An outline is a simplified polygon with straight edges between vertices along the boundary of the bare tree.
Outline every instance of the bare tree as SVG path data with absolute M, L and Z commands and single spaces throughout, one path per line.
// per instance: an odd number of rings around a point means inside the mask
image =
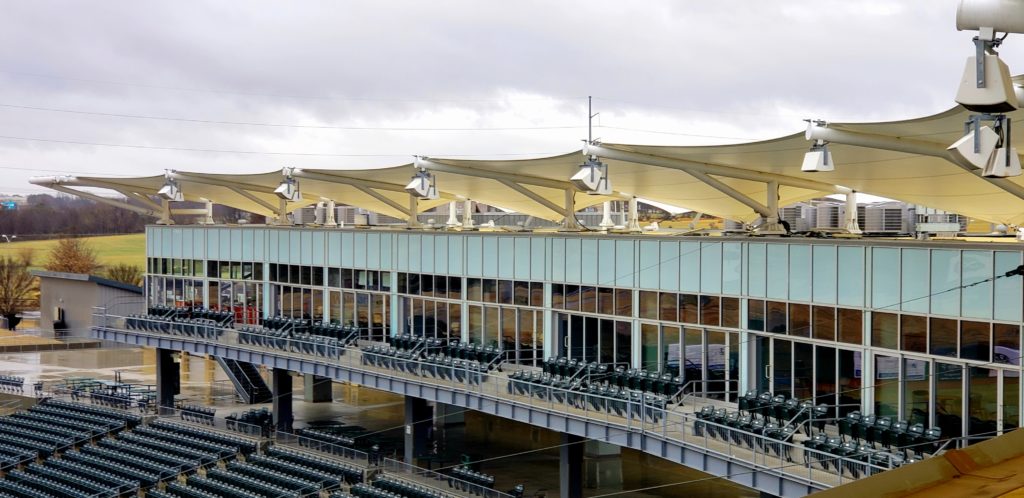
M 140 266 L 124 263 L 120 263 L 108 268 L 106 274 L 107 278 L 119 282 L 131 285 L 138 286 L 142 286 L 144 272 Z
M 16 256 L 0 257 L 0 316 L 5 317 L 9 329 L 13 331 L 21 320 L 16 314 L 30 307 L 32 300 L 32 293 L 35 287 L 35 279 L 29 272 L 33 257 L 31 250 L 24 250 Z
M 50 254 L 45 269 L 51 271 L 71 273 L 91 274 L 101 268 L 95 253 L 83 239 L 60 239 Z

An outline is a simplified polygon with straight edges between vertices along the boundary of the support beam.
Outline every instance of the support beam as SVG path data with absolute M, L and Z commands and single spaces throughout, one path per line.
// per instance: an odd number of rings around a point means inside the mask
M 433 410 L 426 400 L 409 396 L 405 396 L 404 462 L 414 464 L 416 457 L 427 453 L 430 435 L 433 424 Z
M 282 226 L 290 225 L 289 224 L 287 216 L 288 215 L 287 208 L 287 200 L 283 199 L 279 199 L 279 203 L 276 212 L 276 220 L 275 225 Z
M 851 189 L 822 182 L 764 172 L 747 170 L 728 166 L 671 158 L 621 150 L 597 145 L 585 145 L 584 154 L 593 155 L 603 158 L 674 169 L 686 172 L 695 171 L 718 176 L 761 182 L 776 181 L 781 185 L 833 193 L 847 193 Z
M 765 222 L 757 229 L 757 233 L 763 235 L 782 235 L 786 234 L 786 230 L 779 222 L 779 183 L 775 181 L 769 181 L 767 184 L 767 205 L 766 212 L 762 214 Z
M 327 228 L 333 228 L 339 226 L 336 220 L 336 205 L 334 199 L 325 198 L 321 198 L 325 203 L 325 215 L 324 219 L 323 226 Z
M 565 190 L 565 207 L 563 212 L 565 216 L 563 223 L 562 230 L 567 231 L 577 231 L 581 229 L 576 219 L 575 212 L 575 189 L 570 188 Z
M 249 200 L 266 209 L 270 213 L 276 213 L 278 208 L 266 201 L 257 197 L 250 192 L 237 187 L 226 187 L 231 191 Z
M 174 223 L 171 217 L 172 215 L 170 204 L 171 201 L 167 199 L 161 199 L 162 208 L 160 216 L 156 223 L 160 225 L 173 225 Z
M 133 199 L 137 201 L 147 207 L 153 209 L 161 209 L 161 206 L 155 202 L 147 196 L 138 193 L 134 191 L 115 189 L 120 193 L 128 198 Z
M 234 189 L 240 189 L 257 192 L 270 194 L 274 194 L 274 187 L 269 187 L 261 185 L 250 184 L 233 181 L 210 178 L 202 175 L 178 172 L 172 170 L 167 173 L 167 177 L 182 182 L 186 182 L 197 183 Z
M 419 228 L 421 225 L 418 219 L 419 209 L 419 197 L 415 195 L 409 194 L 409 206 L 408 210 L 409 214 L 407 221 L 407 228 Z
M 515 182 L 507 180 L 497 180 L 498 182 L 515 191 L 558 214 L 565 216 L 571 216 L 571 213 L 567 214 L 566 209 L 546 199 L 538 194 Z M 569 190 L 574 191 L 570 185 Z
M 474 228 L 474 221 L 472 216 L 473 208 L 473 201 L 470 199 L 465 199 L 463 209 L 463 220 L 462 225 L 463 229 L 467 229 Z
M 213 213 L 214 205 L 213 201 L 204 198 L 203 200 L 204 202 L 205 214 L 203 218 L 199 223 L 205 225 L 214 225 Z
M 1024 200 L 1024 186 L 1018 184 L 1007 178 L 989 178 L 981 176 L 982 170 L 952 157 L 944 145 L 934 143 L 842 130 L 821 126 L 812 125 L 808 128 L 807 135 L 808 140 L 824 140 L 828 142 L 847 145 L 929 156 L 944 159 L 956 165 L 1002 190 Z
M 44 186 L 60 192 L 84 198 L 115 207 L 132 211 L 147 216 L 160 217 L 160 211 L 136 206 L 123 202 L 86 192 L 73 189 L 57 184 L 42 184 Z
M 180 371 L 179 364 L 174 361 L 174 351 L 158 347 L 155 351 L 156 355 L 155 368 L 156 371 L 157 405 L 158 410 L 163 413 L 165 409 L 173 409 L 175 405 L 175 396 L 178 392 L 180 388 Z
M 725 183 L 704 173 L 696 171 L 690 171 L 689 174 L 695 178 L 750 208 L 757 213 L 766 218 L 777 215 L 777 210 L 773 215 L 769 207 L 759 203 Z
M 304 178 L 317 181 L 347 185 L 355 187 L 361 187 L 378 190 L 398 192 L 405 193 L 405 185 L 396 184 L 341 175 L 323 173 L 297 169 L 292 172 L 293 177 Z M 438 193 L 441 198 L 455 200 L 456 196 L 453 194 L 439 191 Z
M 627 230 L 631 232 L 640 232 L 641 228 L 639 223 L 638 206 L 638 202 L 637 197 L 633 196 L 628 200 L 629 220 Z
M 273 396 L 272 407 L 273 422 L 277 430 L 290 432 L 294 418 L 293 414 L 292 399 L 292 377 L 288 369 L 274 368 L 271 375 L 271 387 Z
M 559 496 L 563 498 L 582 498 L 584 441 L 582 437 L 562 432 L 561 439 L 559 468 L 560 488 Z
M 450 201 L 448 205 L 448 211 L 449 209 L 448 218 L 446 224 L 447 227 L 452 228 L 459 227 L 460 225 L 457 216 L 457 201 Z
M 394 209 L 398 211 L 409 218 L 410 214 L 408 208 L 402 206 L 396 202 L 371 188 L 361 186 L 353 185 L 354 188 L 376 199 Z
M 608 229 L 614 227 L 614 223 L 611 218 L 611 201 L 606 201 L 602 203 L 602 219 L 599 225 L 600 228 Z
M 520 184 L 531 185 L 561 190 L 569 189 L 573 188 L 570 182 L 517 174 L 505 173 L 453 165 L 435 161 L 424 158 L 418 158 L 416 164 L 418 167 L 433 171 L 496 180 L 502 180 L 511 181 Z
M 852 234 L 861 234 L 862 232 L 859 227 L 858 218 L 857 196 L 855 191 L 845 195 L 845 212 L 844 216 L 845 222 L 845 227 L 848 232 Z

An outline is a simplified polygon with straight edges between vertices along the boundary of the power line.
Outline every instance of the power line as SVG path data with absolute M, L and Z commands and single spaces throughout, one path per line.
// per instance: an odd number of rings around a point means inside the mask
M 285 124 L 260 122 L 216 120 L 116 113 L 29 106 L 0 103 L 0 107 L 16 109 L 73 114 L 137 119 L 171 121 L 192 123 L 234 125 L 265 127 L 339 130 L 356 131 L 523 131 L 569 129 L 580 129 L 586 126 L 578 125 L 528 126 L 516 127 L 385 127 Z
M 17 140 L 36 142 L 91 146 L 153 150 L 216 153 L 281 156 L 326 157 L 410 157 L 421 154 L 410 153 L 400 154 L 396 153 L 386 154 L 317 153 L 299 152 L 253 151 L 241 150 L 196 148 L 188 147 L 153 146 L 147 145 L 106 143 L 70 140 L 48 139 L 33 137 L 25 137 L 0 135 L 0 139 Z M 519 153 L 490 153 L 468 154 L 443 154 L 439 153 L 425 154 L 440 157 L 477 157 L 500 156 L 543 156 L 563 154 L 565 152 L 523 152 Z
M 126 86 L 184 92 L 236 95 L 277 98 L 343 102 L 440 102 L 463 103 L 499 103 L 520 101 L 522 102 L 560 100 L 565 101 L 580 101 L 586 97 L 553 98 L 549 97 L 527 98 L 463 99 L 449 98 L 388 98 L 366 97 L 342 97 L 299 95 L 252 92 L 229 90 L 179 87 L 166 85 L 84 78 L 6 70 L 0 70 L 4 74 L 30 77 L 112 85 Z

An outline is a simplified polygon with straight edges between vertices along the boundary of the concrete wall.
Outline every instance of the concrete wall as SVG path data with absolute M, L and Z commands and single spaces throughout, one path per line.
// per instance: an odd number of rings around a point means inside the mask
M 93 307 L 106 306 L 109 313 L 121 315 L 143 312 L 144 306 L 144 296 L 135 293 L 99 285 L 95 282 L 46 277 L 40 277 L 40 320 L 39 327 L 44 335 L 52 335 L 55 318 L 55 307 L 64 309 L 64 320 L 67 327 L 66 337 L 89 337 L 88 329 L 93 323 Z

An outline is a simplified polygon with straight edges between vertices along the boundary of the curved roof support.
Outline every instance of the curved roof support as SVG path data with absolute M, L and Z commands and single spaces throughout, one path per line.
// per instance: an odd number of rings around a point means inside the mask
M 587 155 L 597 156 L 603 158 L 679 170 L 687 173 L 696 172 L 731 178 L 767 183 L 775 181 L 782 185 L 813 190 L 844 194 L 853 191 L 848 188 L 832 184 L 760 171 L 749 170 L 714 164 L 699 162 L 635 152 L 585 143 L 583 152 Z
M 500 181 L 504 180 L 517 183 L 562 190 L 574 190 L 573 185 L 569 182 L 536 177 L 525 175 L 504 173 L 453 165 L 435 161 L 428 158 L 417 158 L 416 166 L 424 169 L 460 175 L 477 177 Z
M 773 213 L 769 206 L 760 203 L 754 200 L 725 183 L 705 173 L 697 171 L 688 171 L 687 173 L 706 184 L 739 202 L 749 207 L 754 211 L 766 218 L 774 217 L 778 216 L 777 210 Z M 771 190 L 769 187 L 769 201 L 771 200 Z M 777 187 L 776 192 L 777 197 Z
M 372 197 L 389 206 L 410 218 L 414 218 L 416 213 L 411 213 L 409 208 L 401 205 L 389 198 L 381 194 L 372 188 L 361 185 L 351 184 L 352 187 Z
M 502 179 L 496 180 L 498 181 L 507 187 L 517 192 L 539 204 L 547 208 L 568 218 L 573 216 L 573 213 L 566 213 L 564 208 L 546 199 L 525 187 L 515 182 Z
M 808 129 L 806 134 L 807 140 L 823 140 L 834 143 L 860 147 L 879 149 L 934 157 L 944 159 L 958 166 L 1006 192 L 1024 200 L 1024 186 L 1019 185 L 1006 178 L 991 178 L 982 176 L 982 170 L 976 168 L 972 165 L 959 161 L 950 154 L 945 146 L 931 142 L 918 141 L 843 130 L 812 124 Z
M 343 184 L 355 187 L 361 187 L 370 189 L 383 190 L 405 193 L 405 186 L 401 185 L 340 175 L 329 174 L 299 169 L 295 169 L 292 174 L 295 177 L 331 183 Z M 459 196 L 446 192 L 438 192 L 441 198 L 453 200 L 458 200 Z
M 88 192 L 72 189 L 56 183 L 44 185 L 57 191 L 84 198 L 115 207 L 132 211 L 145 216 L 161 217 L 162 215 L 160 211 L 132 205 L 126 202 L 121 202 L 93 194 Z
M 268 210 L 269 213 L 277 214 L 279 208 L 257 197 L 250 192 L 238 187 L 228 186 L 227 188 L 233 192 L 243 197 Z

